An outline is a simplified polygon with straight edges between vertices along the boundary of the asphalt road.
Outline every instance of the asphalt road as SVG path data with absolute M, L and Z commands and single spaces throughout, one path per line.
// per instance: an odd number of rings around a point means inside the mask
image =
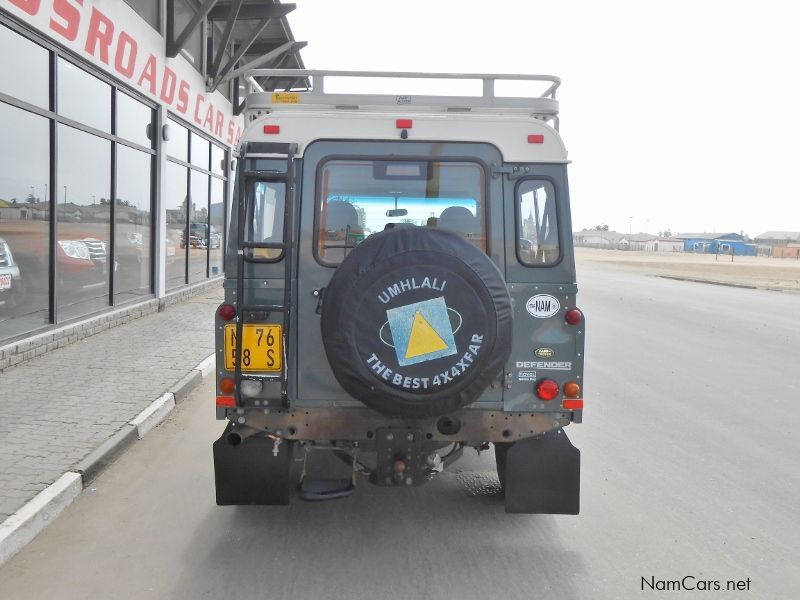
M 710 597 L 785 599 L 800 597 L 800 568 L 798 402 L 800 398 L 800 296 L 666 280 L 593 267 L 581 270 L 581 303 L 588 321 L 585 423 L 567 430 L 583 454 L 581 516 L 505 515 L 501 501 L 489 493 L 469 495 L 477 482 L 492 487 L 493 455 L 468 453 L 455 469 L 420 489 L 389 490 L 362 485 L 351 498 L 323 503 L 294 502 L 290 507 L 217 507 L 214 503 L 211 444 L 222 428 L 213 418 L 211 380 L 207 381 L 158 428 L 121 458 L 52 525 L 0 571 L 0 598 L 187 598 L 410 599 Z M 683 580 L 697 587 L 702 580 L 741 580 L 750 591 L 690 592 L 642 591 L 642 579 Z

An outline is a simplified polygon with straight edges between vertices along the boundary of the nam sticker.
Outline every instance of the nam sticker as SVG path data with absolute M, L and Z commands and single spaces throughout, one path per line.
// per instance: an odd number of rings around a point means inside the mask
M 549 318 L 557 314 L 560 309 L 560 303 L 558 299 L 551 295 L 547 294 L 539 294 L 530 298 L 526 304 L 526 309 L 529 314 L 536 318 Z

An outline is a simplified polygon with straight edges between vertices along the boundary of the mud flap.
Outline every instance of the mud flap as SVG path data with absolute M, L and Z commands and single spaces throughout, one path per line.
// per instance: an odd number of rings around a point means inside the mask
M 559 429 L 536 437 L 529 438 L 516 442 L 508 449 L 505 461 L 505 508 L 507 513 L 552 514 L 566 514 L 575 515 L 579 513 L 580 479 L 580 451 L 574 447 L 563 430 Z
M 292 444 L 284 441 L 277 456 L 273 455 L 274 442 L 270 438 L 253 436 L 245 439 L 237 446 L 233 446 L 225 439 L 230 429 L 230 424 L 218 440 L 213 443 L 213 451 L 217 505 L 288 505 L 290 494 L 290 473 L 292 462 Z

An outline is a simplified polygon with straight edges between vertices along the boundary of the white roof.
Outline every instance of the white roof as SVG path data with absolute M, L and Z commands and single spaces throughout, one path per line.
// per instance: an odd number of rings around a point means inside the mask
M 537 75 L 483 75 L 318 71 L 286 71 L 258 70 L 251 72 L 253 76 L 307 77 L 313 82 L 313 90 L 302 92 L 269 92 L 257 91 L 248 95 L 246 102 L 247 126 L 241 141 L 297 143 L 300 156 L 309 144 L 321 139 L 364 140 L 401 140 L 401 131 L 406 130 L 408 141 L 451 142 L 483 142 L 496 145 L 507 162 L 567 163 L 567 151 L 558 133 L 558 103 L 554 97 L 560 81 L 557 77 Z M 331 94 L 324 91 L 324 77 L 365 77 L 431 79 L 481 79 L 484 93 L 479 96 L 434 96 L 371 94 Z M 539 97 L 498 97 L 494 91 L 494 81 L 503 79 L 538 82 L 549 85 Z M 264 125 L 279 125 L 279 133 L 265 133 Z M 397 119 L 411 120 L 412 127 L 398 128 Z

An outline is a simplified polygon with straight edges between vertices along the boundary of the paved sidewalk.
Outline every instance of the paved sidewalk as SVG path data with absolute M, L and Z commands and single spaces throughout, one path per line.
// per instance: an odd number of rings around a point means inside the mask
M 219 287 L 166 309 L 30 360 L 0 374 L 0 523 L 106 441 L 214 351 L 213 320 L 214 310 L 222 300 L 222 283 Z

